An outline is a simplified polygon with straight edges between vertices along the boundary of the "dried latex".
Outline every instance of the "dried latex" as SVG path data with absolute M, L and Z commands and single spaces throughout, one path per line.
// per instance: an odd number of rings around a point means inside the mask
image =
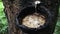
M 37 28 L 44 25 L 46 20 L 45 21 L 45 17 L 42 15 L 38 16 L 33 14 L 34 15 L 29 15 L 24 18 L 22 22 L 23 25 L 28 27 L 31 28 Z

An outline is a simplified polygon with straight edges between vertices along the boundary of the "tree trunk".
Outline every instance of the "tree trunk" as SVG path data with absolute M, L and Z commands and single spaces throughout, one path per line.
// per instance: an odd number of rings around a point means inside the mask
M 3 0 L 4 6 L 5 7 L 5 14 L 6 14 L 8 21 L 8 25 L 10 26 L 8 27 L 9 34 L 24 34 L 22 30 L 16 26 L 16 17 L 21 11 L 23 9 L 23 7 L 26 7 L 29 6 L 29 3 L 28 2 L 32 2 L 31 4 L 33 5 L 35 5 L 33 4 L 34 3 L 34 1 L 36 1 L 36 0 Z M 40 33 L 37 34 L 53 34 L 55 28 L 56 22 L 57 20 L 56 20 L 58 15 L 59 0 L 40 0 L 40 1 L 44 2 L 46 8 L 49 9 L 49 11 L 51 11 L 53 13 L 54 16 L 53 21 L 51 23 L 50 22 L 48 27 L 45 30 L 42 29 L 42 31 L 40 31 Z M 27 1 L 29 1 L 27 2 Z

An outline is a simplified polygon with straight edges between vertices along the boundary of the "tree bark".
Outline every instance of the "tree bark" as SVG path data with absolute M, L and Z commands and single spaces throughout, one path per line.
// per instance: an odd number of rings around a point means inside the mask
M 16 20 L 16 16 L 17 16 L 20 11 L 21 13 L 21 10 L 23 6 L 24 5 L 20 5 L 21 3 L 20 2 L 24 3 L 21 1 L 23 0 L 3 0 L 4 5 L 5 9 L 5 13 L 7 17 L 8 21 L 9 28 L 8 26 L 8 28 L 9 34 L 23 34 L 23 31 L 22 33 L 21 29 L 18 28 L 15 23 L 16 23 L 15 18 Z M 44 32 L 46 31 L 42 32 L 42 34 L 53 34 L 53 33 L 56 23 L 57 19 L 56 21 L 58 13 L 59 0 L 41 0 L 41 1 L 45 2 L 46 6 L 49 10 L 54 12 L 55 16 L 53 20 L 55 21 L 49 24 L 50 25 L 48 29 L 45 29 L 48 31 Z M 37 0 L 32 0 L 35 1 Z M 26 0 L 26 1 L 27 1 L 28 0 Z

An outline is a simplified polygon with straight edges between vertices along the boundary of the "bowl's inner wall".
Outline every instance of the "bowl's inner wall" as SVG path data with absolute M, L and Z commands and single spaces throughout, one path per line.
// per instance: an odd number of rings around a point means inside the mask
M 47 22 L 46 23 L 48 15 L 48 14 L 46 10 L 42 8 L 40 8 L 37 10 L 35 10 L 35 7 L 28 7 L 24 9 L 19 13 L 19 14 L 17 18 L 20 25 L 23 25 L 23 19 L 27 16 L 32 15 L 36 13 L 37 13 L 38 16 L 42 15 L 44 18 L 45 22 L 43 24 L 44 27 L 45 25 Z M 40 10 L 39 11 L 39 9 L 40 9 Z M 36 17 L 36 16 L 35 15 L 35 17 Z M 26 26 L 26 25 L 25 24 L 25 26 Z M 41 25 L 41 27 L 42 27 L 42 26 Z M 40 27 L 39 26 L 39 28 L 40 28 Z

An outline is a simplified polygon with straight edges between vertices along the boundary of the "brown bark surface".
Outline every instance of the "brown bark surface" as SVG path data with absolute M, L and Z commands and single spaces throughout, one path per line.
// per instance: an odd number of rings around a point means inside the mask
M 8 19 L 9 27 L 8 28 L 9 34 L 22 34 L 22 31 L 18 28 L 16 27 L 15 23 L 16 23 L 15 19 L 18 14 L 20 11 L 22 7 L 20 4 L 22 4 L 20 2 L 22 1 L 20 0 L 3 0 L 3 1 L 5 8 L 5 12 Z M 55 12 L 56 15 L 54 16 L 57 16 L 58 10 L 58 4 L 59 0 L 40 0 L 44 2 L 45 2 L 47 8 Z M 52 34 L 51 32 L 54 30 L 55 24 L 56 23 L 52 23 L 52 25 L 50 22 L 51 27 L 50 25 L 51 30 L 49 30 L 49 33 Z M 47 32 L 44 33 L 43 31 L 44 34 L 47 33 Z M 36 0 L 32 0 L 34 1 Z M 46 30 L 48 31 L 48 29 Z M 55 22 L 55 21 L 54 20 L 54 22 Z

